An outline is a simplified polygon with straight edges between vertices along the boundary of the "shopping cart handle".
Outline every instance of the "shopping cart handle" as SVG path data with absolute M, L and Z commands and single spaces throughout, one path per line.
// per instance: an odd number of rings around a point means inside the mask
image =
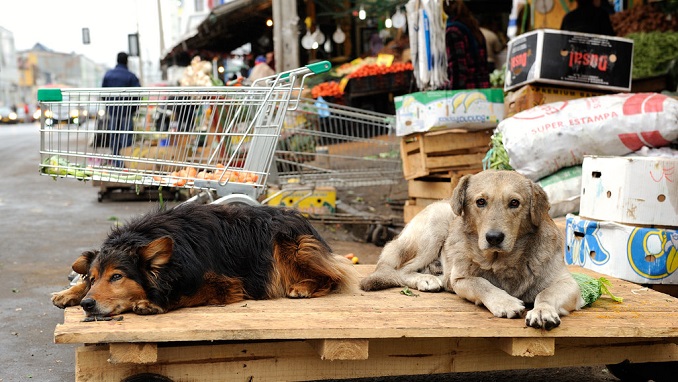
M 63 102 L 63 97 L 61 89 L 55 88 L 46 88 L 44 89 L 38 89 L 37 98 L 39 102 Z
M 331 68 L 331 63 L 328 61 L 322 61 L 320 62 L 315 63 L 307 65 L 306 64 L 306 68 L 307 68 L 313 72 L 314 74 L 318 74 L 328 72 Z
M 318 74 L 326 72 L 330 70 L 331 68 L 331 63 L 328 61 L 323 61 L 319 62 L 307 65 L 304 67 L 315 74 Z M 285 79 L 289 77 L 292 72 L 285 72 L 280 75 L 280 79 Z

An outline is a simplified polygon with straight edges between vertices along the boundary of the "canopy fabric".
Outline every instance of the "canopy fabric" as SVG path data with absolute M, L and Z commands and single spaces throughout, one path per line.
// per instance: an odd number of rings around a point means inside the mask
M 203 22 L 199 24 L 195 32 L 172 48 L 161 60 L 161 64 L 168 66 L 176 65 L 181 66 L 188 66 L 192 58 L 197 55 L 205 58 L 230 52 L 249 42 L 255 42 L 262 36 L 266 35 L 270 37 L 270 27 L 266 27 L 266 20 L 271 17 L 272 0 L 235 0 L 228 3 L 215 7 Z

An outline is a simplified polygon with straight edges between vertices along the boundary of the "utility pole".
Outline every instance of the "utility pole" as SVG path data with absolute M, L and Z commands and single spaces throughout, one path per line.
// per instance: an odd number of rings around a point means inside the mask
M 160 60 L 165 52 L 164 30 L 163 25 L 163 20 L 161 6 L 161 0 L 157 0 L 158 21 L 159 31 L 160 56 Z M 167 70 L 166 66 L 160 64 L 161 72 L 161 80 L 167 80 Z
M 297 11 L 297 4 L 296 0 L 272 0 L 272 6 L 274 26 L 273 32 L 274 49 L 276 64 L 276 71 L 279 72 L 294 69 L 300 67 L 299 58 L 299 38 L 298 25 L 299 19 Z

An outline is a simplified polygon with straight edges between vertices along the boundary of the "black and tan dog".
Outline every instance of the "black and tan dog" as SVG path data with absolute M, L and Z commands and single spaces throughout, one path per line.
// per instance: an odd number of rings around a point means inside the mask
M 374 272 L 361 281 L 361 288 L 367 291 L 399 286 L 406 286 L 423 291 L 447 290 L 475 303 L 483 305 L 497 317 L 515 318 L 525 316 L 526 324 L 531 327 L 550 329 L 559 325 L 561 316 L 584 305 L 579 287 L 567 269 L 564 260 L 564 234 L 549 216 L 549 203 L 546 194 L 540 186 L 515 171 L 488 171 L 461 177 L 450 199 L 431 204 L 413 218 L 398 236 L 384 247 Z M 533 309 L 525 313 L 527 304 L 533 304 Z
M 110 316 L 130 311 L 140 314 L 157 314 L 184 307 L 229 304 L 248 299 L 302 298 L 323 296 L 335 291 L 351 291 L 357 288 L 357 274 L 350 261 L 332 253 L 330 247 L 308 221 L 300 214 L 293 210 L 265 206 L 227 205 L 186 203 L 169 210 L 157 211 L 138 218 L 119 228 L 114 228 L 99 250 L 85 251 L 72 265 L 73 270 L 83 276 L 84 281 L 52 296 L 53 305 L 63 308 L 80 304 L 88 316 L 97 317 Z

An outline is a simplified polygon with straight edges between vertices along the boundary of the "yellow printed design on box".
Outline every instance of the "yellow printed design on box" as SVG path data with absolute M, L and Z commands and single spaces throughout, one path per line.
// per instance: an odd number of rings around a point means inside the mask
M 318 214 L 322 215 L 333 214 L 336 212 L 336 189 L 333 187 L 317 187 L 313 189 L 285 190 L 281 190 L 274 188 L 269 188 L 267 196 L 269 205 L 277 206 L 281 206 L 293 208 L 303 213 L 312 214 Z

